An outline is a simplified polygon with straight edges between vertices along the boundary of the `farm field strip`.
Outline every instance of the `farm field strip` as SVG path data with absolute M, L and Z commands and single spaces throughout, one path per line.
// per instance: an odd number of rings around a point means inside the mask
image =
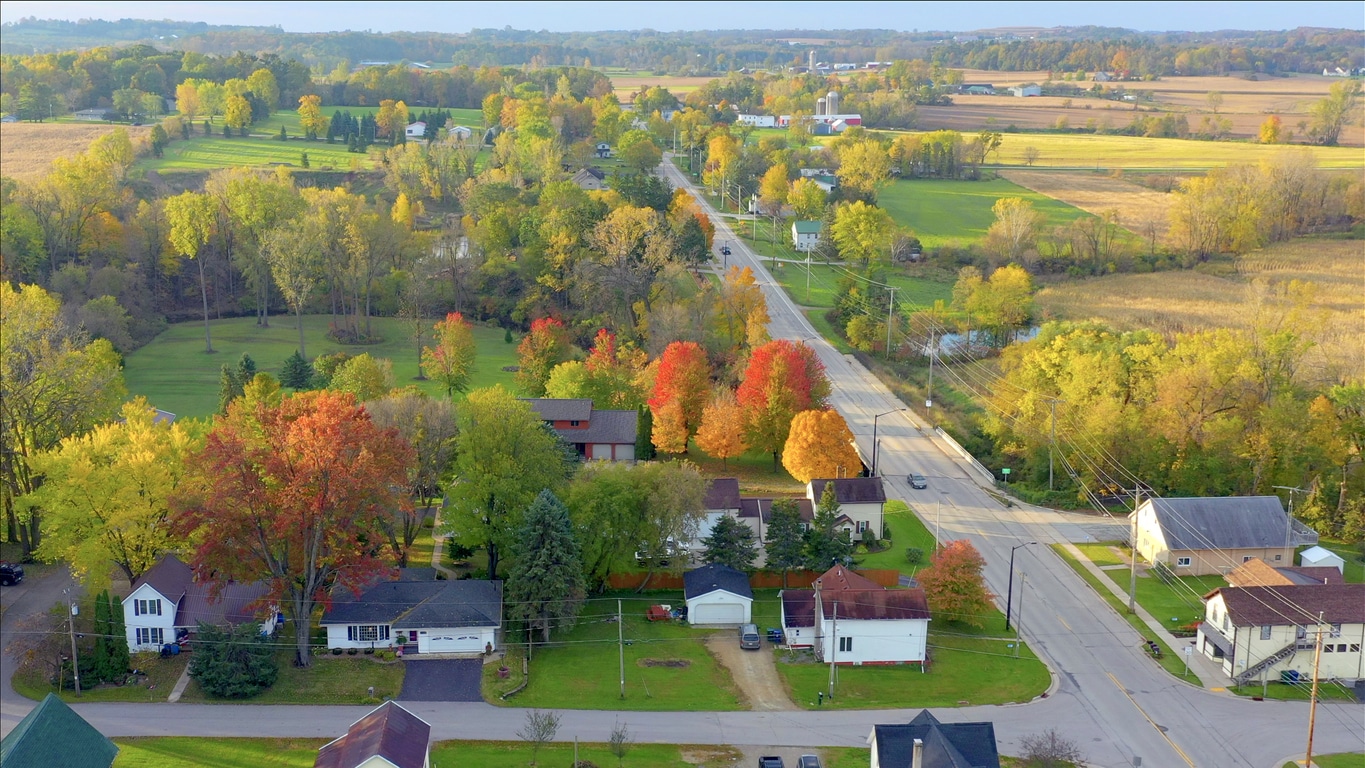
M 199 135 L 188 141 L 176 141 L 167 146 L 162 158 L 143 158 L 135 163 L 134 168 L 159 171 L 206 170 L 229 167 L 283 164 L 298 168 L 302 168 L 302 153 L 308 153 L 310 169 L 369 169 L 375 166 L 377 154 L 375 150 L 362 154 L 348 152 L 345 145 L 340 143 L 328 144 L 324 141 L 306 141 L 292 140 L 284 142 L 262 137 L 206 137 Z
M 1124 180 L 1091 172 L 1056 172 L 1017 170 L 1001 170 L 1001 177 L 1013 183 L 1098 216 L 1104 215 L 1110 211 L 1118 212 L 1118 222 L 1132 231 L 1149 222 L 1155 225 L 1159 237 L 1167 230 L 1171 196 Z
M 53 122 L 37 123 L 18 122 L 0 124 L 0 176 L 22 180 L 31 180 L 41 176 L 50 169 L 52 161 L 58 157 L 67 157 L 85 151 L 92 141 L 121 127 L 128 131 L 129 137 L 135 145 L 152 130 L 149 126 L 137 127 L 113 124 L 86 122 Z
M 910 227 L 927 249 L 954 242 L 966 243 L 982 239 L 995 219 L 991 208 L 999 198 L 1018 197 L 1030 201 L 1036 210 L 1045 216 L 1044 231 L 1089 215 L 1083 210 L 1001 179 L 985 181 L 927 180 L 904 180 L 895 182 L 880 192 L 878 202 L 890 214 L 897 224 Z

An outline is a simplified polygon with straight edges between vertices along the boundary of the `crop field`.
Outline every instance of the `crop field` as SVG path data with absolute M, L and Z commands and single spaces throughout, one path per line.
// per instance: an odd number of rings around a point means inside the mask
M 162 172 L 187 170 L 198 171 L 230 167 L 262 166 L 282 164 L 302 168 L 302 153 L 308 152 L 310 169 L 367 170 L 377 166 L 380 149 L 372 147 L 367 154 L 350 153 L 342 143 L 328 144 L 324 141 L 312 141 L 292 140 L 284 142 L 259 136 L 229 138 L 220 136 L 207 137 L 197 135 L 189 141 L 176 141 L 167 146 L 162 158 L 147 157 L 135 162 L 135 168 Z
M 999 198 L 1019 197 L 1032 202 L 1035 209 L 1046 216 L 1044 229 L 1066 224 L 1089 214 L 1077 208 L 1001 179 L 986 181 L 914 180 L 897 181 L 880 192 L 878 202 L 899 225 L 910 227 L 926 248 L 936 247 L 952 242 L 967 243 L 983 238 L 994 220 L 992 207 Z
M 1225 268 L 1212 275 L 1206 270 L 1114 275 L 1056 284 L 1039 291 L 1035 298 L 1043 316 L 1076 320 L 1096 319 L 1124 329 L 1150 328 L 1168 335 L 1211 328 L 1247 328 L 1258 322 L 1268 322 L 1293 306 L 1285 291 L 1291 282 L 1312 283 L 1313 297 L 1306 324 L 1316 330 L 1317 346 L 1309 352 L 1309 363 L 1320 369 L 1335 365 L 1356 375 L 1365 370 L 1365 351 L 1359 341 L 1365 337 L 1365 276 L 1360 241 L 1303 239 L 1279 244 L 1215 266 Z
M 664 75 L 654 75 L 648 72 L 617 70 L 605 70 L 612 83 L 614 92 L 623 103 L 628 103 L 631 96 L 643 87 L 662 86 L 676 95 L 685 94 L 695 90 L 717 78 L 709 76 L 695 77 Z
M 1001 176 L 1010 182 L 1055 199 L 1095 215 L 1103 215 L 1110 211 L 1117 211 L 1119 224 L 1134 231 L 1148 222 L 1155 223 L 1159 235 L 1164 235 L 1168 225 L 1167 220 L 1171 196 L 1113 176 L 1084 172 L 1058 172 L 1011 170 L 999 172 Z
M 1237 163 L 1254 163 L 1287 150 L 1300 151 L 1306 149 L 1314 155 L 1320 167 L 1328 169 L 1357 169 L 1365 167 L 1365 153 L 1358 148 L 1339 147 L 1267 145 L 1238 142 L 1219 142 L 1111 135 L 1063 134 L 1007 134 L 1003 138 L 996 161 L 1003 165 L 1026 166 L 1025 149 L 1031 146 L 1039 152 L 1034 168 L 1197 170 Z
M 26 180 L 41 176 L 49 170 L 54 158 L 74 155 L 85 150 L 92 141 L 121 127 L 128 131 L 130 139 L 136 144 L 151 131 L 149 126 L 133 127 L 90 122 L 57 122 L 35 123 L 19 122 L 0 124 L 0 176 Z

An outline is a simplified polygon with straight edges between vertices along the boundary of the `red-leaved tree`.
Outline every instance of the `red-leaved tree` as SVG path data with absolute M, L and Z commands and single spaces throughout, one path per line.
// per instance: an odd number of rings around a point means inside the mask
M 662 451 L 676 453 L 680 444 L 685 452 L 687 440 L 700 428 L 703 412 L 711 396 L 711 367 L 705 351 L 698 343 L 674 341 L 666 347 L 660 359 L 653 392 L 648 402 L 655 419 L 655 445 Z M 673 434 L 667 442 L 669 447 L 660 444 L 659 435 L 661 415 L 669 404 L 675 404 L 680 413 L 670 413 L 668 422 L 673 425 L 673 432 L 681 431 L 683 435 L 680 443 Z
M 823 366 L 814 350 L 803 343 L 783 339 L 769 342 L 754 349 L 736 395 L 744 414 L 749 447 L 762 449 L 772 454 L 776 472 L 781 453 L 788 439 L 791 420 L 800 411 L 825 409 L 830 391 L 830 385 Z
M 228 581 L 263 581 L 268 587 L 267 601 L 283 606 L 294 625 L 298 665 L 308 666 L 311 622 L 316 605 L 329 603 L 331 589 L 357 589 L 392 564 L 382 557 L 386 543 L 381 519 L 412 504 L 405 490 L 414 452 L 394 429 L 379 429 L 349 393 L 313 390 L 285 398 L 278 404 L 233 402 L 226 417 L 216 420 L 203 448 L 191 460 L 182 492 L 172 501 L 176 534 L 197 543 L 191 563 L 197 575 L 220 586 Z
M 558 319 L 547 317 L 534 320 L 528 333 L 518 345 L 519 367 L 516 378 L 519 388 L 526 397 L 544 397 L 545 387 L 551 371 L 556 365 L 569 359 L 570 351 L 570 339 L 564 324 Z
M 930 565 L 918 574 L 917 578 L 924 591 L 930 609 L 938 620 L 963 622 L 979 628 L 984 626 L 984 615 L 993 608 L 992 595 L 986 588 L 982 574 L 985 561 L 969 540 L 948 541 L 933 554 Z

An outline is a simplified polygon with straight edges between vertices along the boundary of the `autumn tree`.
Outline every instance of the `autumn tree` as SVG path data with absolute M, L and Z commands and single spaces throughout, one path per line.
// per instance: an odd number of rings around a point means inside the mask
M 546 383 L 553 368 L 568 359 L 571 350 L 567 331 L 560 320 L 549 317 L 534 319 L 528 332 L 518 346 L 519 367 L 516 376 L 518 387 L 526 397 L 544 397 Z
M 768 216 L 775 216 L 787 202 L 790 189 L 788 179 L 788 169 L 785 163 L 776 163 L 768 169 L 760 180 L 758 192 L 761 207 Z
M 720 290 L 717 295 L 717 316 L 724 325 L 727 339 L 732 349 L 745 345 L 753 337 L 765 335 L 769 317 L 765 298 L 750 267 L 731 266 L 726 273 Z
M 1270 115 L 1261 124 L 1259 130 L 1259 141 L 1263 144 L 1277 144 L 1283 141 L 1283 134 L 1282 119 L 1277 115 Z
M 987 232 L 985 247 L 997 257 L 999 263 L 1017 262 L 1023 260 L 1027 251 L 1033 247 L 1039 229 L 1046 217 L 1034 210 L 1032 202 L 1015 197 L 997 199 L 992 209 L 996 219 Z
M 815 478 L 832 478 L 852 476 L 861 472 L 862 462 L 853 444 L 853 436 L 842 416 L 832 409 L 801 411 L 792 419 L 790 433 L 782 454 L 782 464 L 798 481 L 805 483 Z
M 1355 120 L 1355 105 L 1362 90 L 1362 84 L 1360 80 L 1352 78 L 1338 81 L 1331 86 L 1327 97 L 1311 105 L 1310 109 L 1313 119 L 1309 134 L 1317 143 L 1330 146 L 1336 145 L 1342 130 Z
M 302 315 L 312 293 L 322 278 L 323 232 L 310 216 L 300 227 L 279 226 L 267 232 L 262 241 L 262 249 L 275 282 L 288 305 L 295 312 L 299 343 L 298 352 L 302 358 L 307 359 Z
M 308 140 L 315 140 L 326 132 L 330 124 L 330 119 L 324 116 L 320 107 L 321 103 L 320 97 L 315 94 L 306 94 L 299 98 L 298 114 L 300 123 Z
M 429 378 L 436 380 L 444 387 L 448 398 L 453 398 L 456 393 L 466 391 L 474 369 L 477 348 L 471 326 L 459 312 L 448 313 L 445 320 L 435 323 L 435 345 L 422 348 L 422 368 Z
M 800 411 L 823 408 L 831 389 L 823 367 L 813 349 L 804 344 L 776 339 L 753 350 L 742 381 L 736 393 L 739 404 L 744 409 L 747 440 L 750 447 L 759 448 L 772 454 L 776 472 L 781 453 L 787 441 L 792 418 Z
M 380 519 L 396 506 L 411 504 L 403 492 L 413 457 L 411 448 L 392 430 L 380 430 L 349 394 L 319 391 L 295 394 L 274 407 L 234 404 L 226 417 L 215 422 L 204 447 L 192 456 L 182 488 L 172 502 L 174 533 L 197 543 L 191 563 L 196 573 L 219 588 L 230 580 L 243 582 L 264 581 L 268 589 L 267 600 L 284 606 L 295 629 L 297 666 L 311 665 L 310 642 L 315 607 L 328 601 L 329 590 L 356 589 L 386 567 L 374 542 L 381 536 Z
M 794 219 L 809 221 L 820 220 L 823 216 L 826 200 L 826 192 L 812 179 L 803 177 L 793 181 L 787 199 L 793 210 Z
M 960 622 L 980 628 L 984 626 L 984 617 L 993 607 L 991 593 L 987 590 L 982 573 L 985 562 L 970 541 L 964 539 L 947 542 L 932 554 L 930 566 L 916 574 L 931 610 L 940 619 Z
M 216 226 L 218 206 L 216 201 L 207 194 L 187 191 L 179 195 L 167 199 L 164 205 L 166 218 L 169 225 L 168 240 L 180 256 L 195 261 L 198 267 L 206 340 L 206 353 L 213 353 L 210 326 L 203 250 L 210 240 Z
M 558 491 L 572 472 L 576 461 L 556 434 L 547 428 L 530 406 L 499 387 L 476 389 L 468 394 L 457 413 L 456 457 L 452 475 L 459 480 L 450 489 L 452 517 L 445 521 L 447 530 L 464 546 L 484 549 L 488 558 L 488 578 L 496 579 L 503 554 L 509 550 L 523 522 L 523 512 L 542 490 Z
M 365 403 L 365 407 L 375 424 L 382 429 L 394 429 L 413 449 L 415 461 L 410 465 L 407 488 L 414 505 L 395 507 L 380 523 L 399 567 L 407 567 L 410 549 L 421 530 L 425 517 L 431 514 L 431 499 L 440 496 L 443 479 L 454 454 L 456 433 L 455 407 L 448 400 L 432 398 L 412 387 L 391 392 L 383 398 Z
M 638 173 L 645 173 L 658 166 L 662 159 L 662 152 L 651 136 L 645 131 L 635 129 L 627 131 L 621 135 L 615 149 L 615 153 L 627 167 L 634 169 Z
M 748 525 L 729 515 L 723 515 L 716 522 L 710 534 L 702 539 L 705 550 L 702 558 L 705 563 L 716 563 L 741 571 L 751 571 L 757 555 L 757 544 L 754 539 L 754 532 Z
M 876 203 L 878 191 L 890 180 L 891 161 L 886 147 L 874 138 L 869 137 L 841 147 L 838 152 L 839 166 L 836 173 L 845 195 L 851 196 L 861 201 Z
M 728 458 L 742 455 L 748 448 L 745 438 L 744 421 L 744 410 L 739 404 L 733 391 L 727 388 L 722 388 L 717 390 L 703 412 L 701 422 L 696 435 L 697 446 L 705 453 L 714 458 L 721 458 L 723 467 L 727 466 Z
M 332 374 L 327 389 L 349 393 L 362 402 L 382 397 L 392 390 L 395 383 L 391 361 L 385 358 L 374 358 L 366 352 L 348 359 L 339 365 Z
M 842 205 L 836 210 L 831 235 L 841 254 L 847 260 L 856 262 L 865 270 L 874 261 L 887 261 L 895 228 L 894 222 L 885 210 L 858 200 L 852 203 Z
M 539 630 L 543 642 L 549 642 L 552 629 L 567 632 L 573 628 L 587 592 L 580 552 L 568 510 L 549 489 L 542 491 L 525 512 L 523 524 L 513 543 L 514 561 L 508 576 L 505 598 L 511 618 L 528 623 L 531 630 Z
M 671 453 L 685 452 L 687 442 L 700 428 L 703 412 L 710 395 L 710 382 L 711 368 L 705 352 L 696 342 L 672 342 L 664 351 L 659 362 L 653 392 L 648 403 L 654 415 L 654 444 L 661 450 Z M 669 450 L 665 445 L 675 449 L 680 446 L 683 450 Z

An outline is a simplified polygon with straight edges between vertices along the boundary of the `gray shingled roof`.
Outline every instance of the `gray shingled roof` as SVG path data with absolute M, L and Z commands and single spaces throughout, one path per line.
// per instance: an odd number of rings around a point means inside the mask
M 902 725 L 874 725 L 878 763 L 889 768 L 911 768 L 914 742 L 917 737 L 923 742 L 923 762 L 912 768 L 999 768 L 1000 764 L 992 722 L 941 723 L 928 710 L 924 710 L 909 723 Z
M 1287 516 L 1278 498 L 1274 496 L 1236 497 L 1156 498 L 1143 503 L 1152 507 L 1169 550 L 1243 549 L 1285 547 Z M 1296 524 L 1292 541 L 1295 546 L 1317 542 L 1317 535 L 1300 524 Z
M 631 410 L 593 410 L 588 428 L 556 430 L 562 439 L 571 444 L 633 444 L 637 441 L 638 412 Z
M 372 624 L 392 624 L 396 629 L 434 627 L 494 626 L 501 624 L 502 581 L 451 580 L 426 582 L 410 581 L 383 582 L 367 589 L 358 596 L 346 591 L 333 598 L 332 607 L 323 614 L 322 625 Z
M 753 595 L 748 577 L 742 572 L 722 564 L 713 563 L 685 572 L 683 579 L 685 599 L 690 599 L 719 590 L 723 590 L 739 596 L 752 599 Z
M 542 420 L 553 421 L 589 421 L 593 414 L 593 404 L 591 399 L 581 398 L 527 398 L 523 400 L 539 415 Z
M 131 587 L 134 591 L 144 584 L 148 584 L 162 595 L 172 601 L 177 602 L 183 597 L 186 591 L 193 582 L 193 573 L 191 567 L 174 555 L 166 555 L 132 583 Z
M 269 591 L 263 582 L 226 584 L 222 587 L 217 598 L 213 599 L 211 584 L 195 582 L 187 589 L 176 613 L 175 627 L 195 628 L 199 622 L 216 626 L 236 626 L 269 613 L 269 606 L 257 604 Z
M 737 478 L 715 478 L 709 481 L 704 506 L 708 510 L 740 509 L 740 495 L 739 482 Z
M 841 504 L 850 503 L 879 503 L 887 501 L 881 477 L 852 477 L 835 479 L 814 479 L 810 481 L 813 498 L 818 502 L 824 491 L 825 483 L 834 482 L 836 500 Z

